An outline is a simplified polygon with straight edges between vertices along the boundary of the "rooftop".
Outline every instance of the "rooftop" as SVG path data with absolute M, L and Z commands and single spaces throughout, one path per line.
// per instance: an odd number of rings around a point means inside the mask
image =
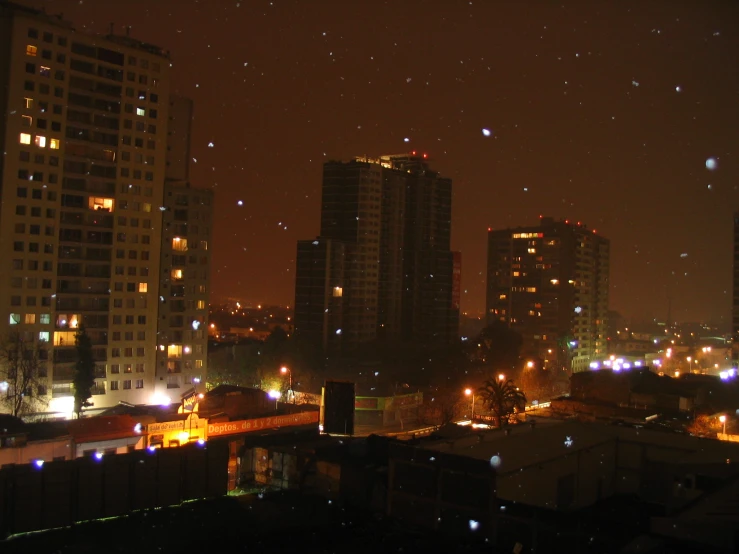
M 489 461 L 494 455 L 500 458 L 499 474 L 503 475 L 534 465 L 553 460 L 574 452 L 615 441 L 642 443 L 683 450 L 682 454 L 673 456 L 671 461 L 677 463 L 722 463 L 733 458 L 739 462 L 739 445 L 715 440 L 649 430 L 639 427 L 628 427 L 576 421 L 572 420 L 562 421 L 547 419 L 536 419 L 533 424 L 515 425 L 503 430 L 471 430 L 459 438 L 448 437 L 426 440 L 419 443 L 418 448 Z

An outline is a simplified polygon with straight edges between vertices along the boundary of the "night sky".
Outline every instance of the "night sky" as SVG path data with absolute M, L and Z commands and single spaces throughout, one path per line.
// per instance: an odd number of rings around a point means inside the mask
M 213 256 L 213 300 L 229 296 L 252 302 L 293 304 L 295 241 L 314 237 L 319 232 L 321 171 L 324 160 L 415 151 L 428 152 L 433 168 L 454 179 L 452 244 L 463 253 L 462 309 L 473 314 L 484 310 L 487 228 L 537 224 L 539 214 L 581 221 L 611 239 L 611 308 L 630 318 L 665 318 L 670 295 L 674 319 L 728 321 L 732 299 L 732 212 L 739 207 L 739 163 L 737 156 L 739 120 L 739 1 L 591 2 L 412 0 L 125 0 L 38 0 L 25 3 L 63 15 L 78 28 L 106 34 L 112 21 L 118 34 L 130 24 L 132 37 L 170 49 L 174 65 L 174 90 L 195 100 L 192 183 L 215 188 L 217 196 Z

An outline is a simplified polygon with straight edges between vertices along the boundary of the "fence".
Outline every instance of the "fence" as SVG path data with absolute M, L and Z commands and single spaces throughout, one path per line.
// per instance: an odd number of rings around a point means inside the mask
M 229 448 L 227 441 L 213 441 L 202 445 L 192 444 L 177 448 L 133 451 L 129 453 L 105 456 L 100 459 L 88 457 L 72 460 L 12 466 L 0 469 L 0 538 L 18 533 L 67 526 L 80 521 L 123 515 L 135 510 L 176 505 L 186 500 L 224 495 L 227 491 Z

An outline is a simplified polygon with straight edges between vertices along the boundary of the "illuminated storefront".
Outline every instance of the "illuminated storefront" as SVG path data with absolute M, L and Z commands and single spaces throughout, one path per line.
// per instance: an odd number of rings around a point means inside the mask
M 197 414 L 191 413 L 187 418 L 180 420 L 149 424 L 147 427 L 148 441 L 148 447 L 159 448 L 177 447 L 189 443 L 207 439 L 208 424 L 208 420 L 203 418 L 199 418 Z

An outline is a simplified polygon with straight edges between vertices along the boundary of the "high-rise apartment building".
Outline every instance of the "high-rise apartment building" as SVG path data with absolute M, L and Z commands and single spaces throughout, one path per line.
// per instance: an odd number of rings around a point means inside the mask
M 547 217 L 540 220 L 541 225 L 488 231 L 487 295 L 486 308 L 488 322 L 502 321 L 523 335 L 523 355 L 539 358 L 549 367 L 565 367 L 574 371 L 587 370 L 592 358 L 606 354 L 609 284 L 609 241 L 579 222 L 557 221 Z
M 138 404 L 153 401 L 157 361 L 162 219 L 167 218 L 166 240 L 178 218 L 176 193 L 172 190 L 171 213 L 165 195 L 168 147 L 170 63 L 167 51 L 125 36 L 100 36 L 78 31 L 59 17 L 4 1 L 0 3 L 0 105 L 6 115 L 0 123 L 0 174 L 2 202 L 0 209 L 0 254 L 8 263 L 0 278 L 0 334 L 17 333 L 25 341 L 42 342 L 48 355 L 45 383 L 30 393 L 39 399 L 44 411 L 65 411 L 71 407 L 72 380 L 76 355 L 74 334 L 83 324 L 92 340 L 97 369 L 93 400 L 94 408 L 107 407 L 122 401 Z
M 207 368 L 208 326 L 213 195 L 212 189 L 193 188 L 190 183 L 190 154 L 193 104 L 190 99 L 171 94 L 169 101 L 168 143 L 166 176 L 162 208 L 163 216 L 160 261 L 159 305 L 157 359 L 155 379 L 155 399 L 159 402 L 179 401 L 181 396 L 204 386 Z
M 458 330 L 459 307 L 458 288 L 454 287 L 454 266 L 459 271 L 459 254 L 450 252 L 451 218 L 451 181 L 429 168 L 426 156 L 413 153 L 375 158 L 357 158 L 348 162 L 329 162 L 324 165 L 320 237 L 313 241 L 299 241 L 296 277 L 295 331 L 316 338 L 329 350 L 348 349 L 380 339 L 443 343 L 455 340 Z

